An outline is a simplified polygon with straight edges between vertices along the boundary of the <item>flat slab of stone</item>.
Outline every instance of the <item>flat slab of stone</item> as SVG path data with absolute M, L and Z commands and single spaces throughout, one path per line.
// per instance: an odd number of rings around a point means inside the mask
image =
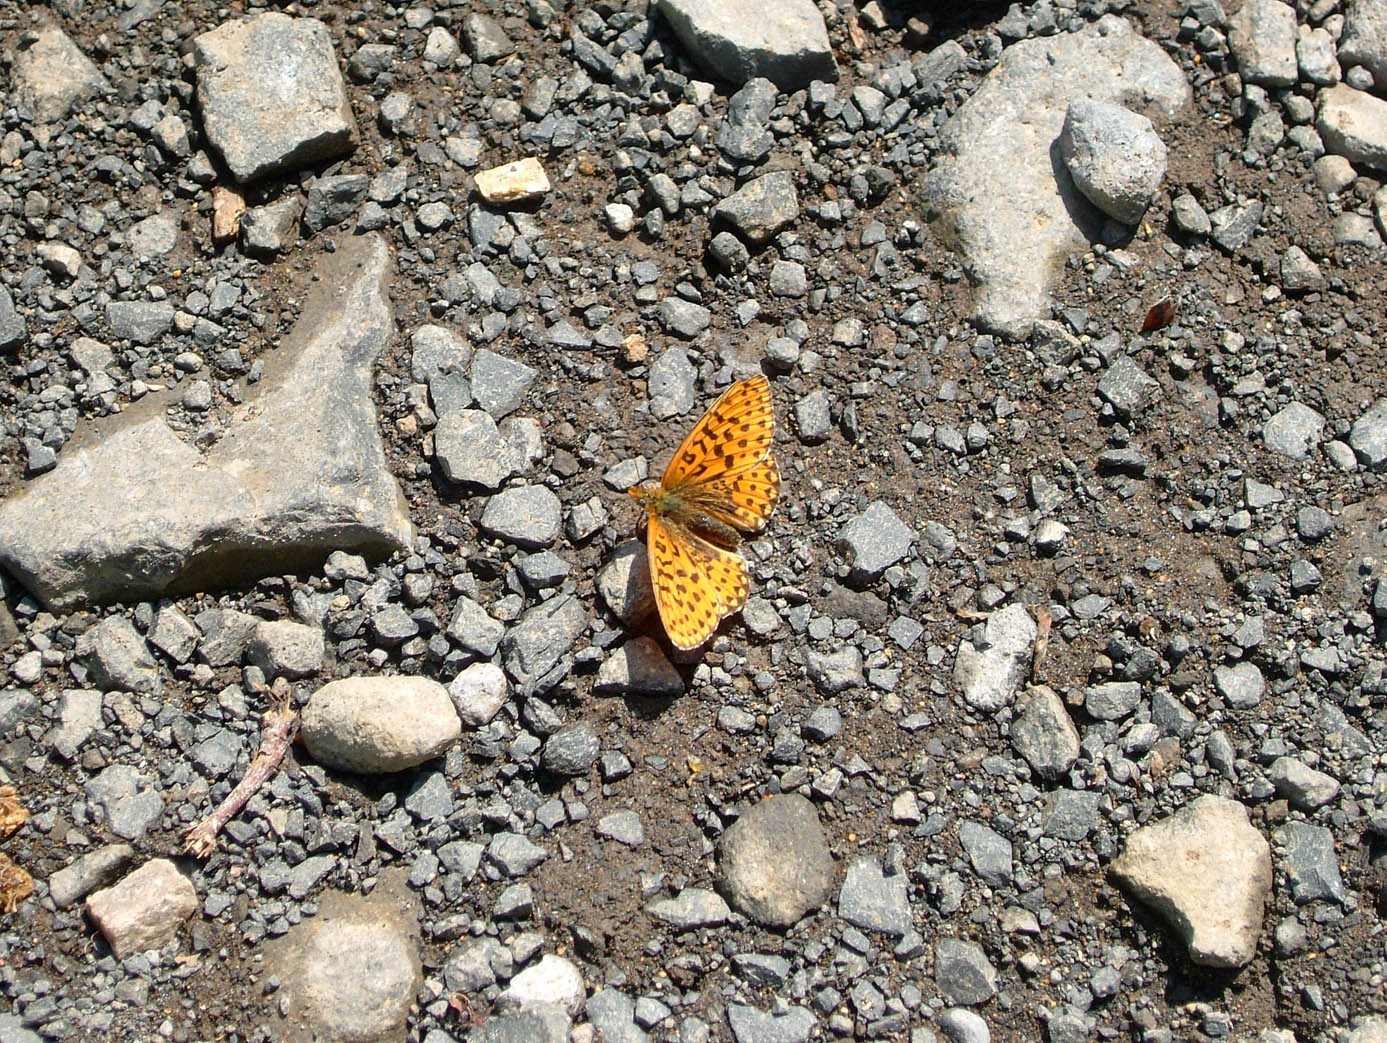
M 39 122 L 52 122 L 62 119 L 80 101 L 106 89 L 109 83 L 93 63 L 62 30 L 53 25 L 38 30 L 28 41 L 21 40 L 13 68 L 13 86 L 9 99 L 23 118 Z
M 1328 150 L 1351 161 L 1381 170 L 1387 170 L 1387 101 L 1340 83 L 1321 91 L 1316 126 Z
M 320 20 L 270 12 L 242 21 L 228 22 L 193 39 L 198 98 L 207 139 L 221 155 L 238 183 L 248 183 L 275 173 L 326 161 L 351 152 L 356 140 L 356 126 L 328 27 Z
M 88 915 L 103 934 L 118 960 L 150 949 L 159 949 L 174 939 L 183 925 L 197 911 L 197 894 L 192 884 L 170 860 L 158 859 L 146 863 L 113 886 L 91 895 L 86 905 Z
M 659 0 L 659 10 L 684 45 L 701 64 L 738 87 L 754 77 L 765 77 L 787 93 L 807 86 L 812 80 L 833 81 L 838 78 L 838 71 L 822 14 L 811 0 L 763 0 L 752 5 L 739 0 Z
M 1096 240 L 1103 220 L 1097 210 L 1079 191 L 1066 170 L 1052 162 L 1051 153 L 1071 101 L 1084 97 L 1143 110 L 1166 121 L 1189 109 L 1193 96 L 1183 73 L 1159 46 L 1139 36 L 1122 17 L 1108 15 L 1078 32 L 1021 41 L 1006 49 L 983 83 L 944 126 L 939 135 L 943 158 L 926 180 L 927 213 L 943 241 L 958 251 L 975 290 L 974 320 L 984 328 L 1017 339 L 1025 336 L 1036 319 L 1049 314 L 1048 291 L 1068 255 Z
M 164 412 L 180 391 L 148 396 L 130 409 L 81 431 L 64 449 L 55 468 L 0 502 L 0 562 L 51 610 L 119 600 L 137 600 L 249 582 L 259 577 L 315 569 L 334 549 L 380 557 L 410 545 L 414 531 L 402 495 L 386 464 L 371 392 L 373 362 L 392 334 L 394 321 L 385 289 L 391 261 L 383 239 L 368 236 L 348 238 L 325 261 L 293 330 L 267 359 L 263 375 L 225 421 L 222 438 L 203 453 L 168 425 Z
M 1263 834 L 1250 823 L 1246 808 L 1240 802 L 1207 794 L 1170 816 L 1134 832 L 1110 870 L 1119 883 L 1163 917 L 1188 948 L 1191 961 L 1200 965 L 1228 969 L 1243 967 L 1255 957 L 1265 904 L 1272 888 L 1271 848 Z

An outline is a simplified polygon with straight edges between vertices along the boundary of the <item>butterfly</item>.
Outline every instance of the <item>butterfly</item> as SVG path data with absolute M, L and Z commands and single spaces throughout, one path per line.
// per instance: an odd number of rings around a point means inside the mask
M 780 478 L 771 450 L 775 422 L 768 381 L 763 375 L 733 384 L 719 397 L 681 443 L 658 483 L 647 482 L 627 490 L 645 510 L 646 539 L 649 568 L 659 614 L 673 646 L 686 651 L 699 647 L 713 635 L 721 621 L 744 606 L 749 588 L 746 562 L 737 551 L 743 534 L 757 533 L 768 523 L 779 497 Z

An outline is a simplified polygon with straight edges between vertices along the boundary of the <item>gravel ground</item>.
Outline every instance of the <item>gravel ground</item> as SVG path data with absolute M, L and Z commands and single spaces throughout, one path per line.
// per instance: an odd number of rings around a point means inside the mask
M 764 5 L 813 14 L 784 64 L 691 38 L 680 13 L 699 4 L 275 4 L 273 54 L 323 60 L 309 97 L 227 60 L 244 42 L 200 35 L 265 9 L 145 1 L 0 6 L 7 95 L 0 146 L 0 594 L 0 790 L 3 1040 L 811 1040 L 1387 1040 L 1387 361 L 1377 341 L 1384 316 L 1387 18 L 1379 2 L 1140 4 Z M 652 608 L 631 485 L 652 476 L 722 388 L 759 372 L 770 376 L 782 497 L 769 529 L 745 545 L 752 597 L 700 652 L 671 650 Z M 996 138 L 968 138 L 969 118 L 1045 43 L 1128 50 L 1082 122 L 1034 67 Z M 184 847 L 188 831 L 259 767 L 269 778 L 202 855 Z M 256 124 L 282 92 L 293 106 Z

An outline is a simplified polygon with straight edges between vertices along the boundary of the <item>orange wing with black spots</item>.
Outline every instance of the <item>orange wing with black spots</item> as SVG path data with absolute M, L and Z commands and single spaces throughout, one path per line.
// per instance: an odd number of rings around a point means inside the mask
M 650 571 L 658 610 L 670 640 L 676 647 L 686 651 L 699 647 L 712 636 L 723 619 L 741 609 L 747 598 L 749 587 L 746 564 L 738 553 L 714 546 L 669 517 L 652 515 L 648 522 L 646 538 Z
M 648 512 L 647 545 L 652 581 L 661 618 L 674 646 L 686 650 L 696 648 L 713 635 L 721 621 L 744 606 L 749 587 L 746 563 L 735 550 L 739 532 L 756 533 L 765 527 L 779 498 L 780 478 L 771 450 L 774 432 L 774 416 L 767 379 L 760 376 L 730 386 L 705 414 L 677 449 L 658 486 L 631 490 Z

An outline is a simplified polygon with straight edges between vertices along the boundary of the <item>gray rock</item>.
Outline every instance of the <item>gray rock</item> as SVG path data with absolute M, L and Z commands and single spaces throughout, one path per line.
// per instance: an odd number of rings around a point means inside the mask
M 860 587 L 878 580 L 886 569 L 907 557 L 915 537 L 914 531 L 899 518 L 887 503 L 877 500 L 868 505 L 866 509 L 846 523 L 838 536 L 837 547 L 849 566 L 849 581 Z
M 1195 197 L 1188 193 L 1183 193 L 1172 200 L 1172 216 L 1178 229 L 1186 235 L 1203 237 L 1209 235 L 1212 229 L 1211 221 L 1208 214 Z
M 448 693 L 464 727 L 479 728 L 489 723 L 505 703 L 508 695 L 508 686 L 503 671 L 492 662 L 473 663 L 460 672 L 448 686 Z
M 552 544 L 558 539 L 561 529 L 561 505 L 556 495 L 543 485 L 513 486 L 490 497 L 479 521 L 480 528 L 488 534 L 526 550 L 539 550 Z
M 384 290 L 390 255 L 379 237 L 347 238 L 337 252 L 326 256 L 297 324 L 267 362 L 265 374 L 230 416 L 217 443 L 201 452 L 168 425 L 160 396 L 150 396 L 110 420 L 92 444 L 68 446 L 56 468 L 0 503 L 0 562 L 51 609 L 66 609 L 93 602 L 154 597 L 181 590 L 245 584 L 262 575 L 314 569 L 333 549 L 383 554 L 412 545 L 413 529 L 405 503 L 385 461 L 371 391 L 375 355 L 392 336 L 391 311 Z
M 268 12 L 243 21 L 228 22 L 192 40 L 198 99 L 207 140 L 223 158 L 235 179 L 244 184 L 280 172 L 327 161 L 350 152 L 358 135 L 328 27 L 321 21 Z M 266 90 L 262 70 L 275 69 L 274 90 Z
M 686 351 L 680 348 L 670 348 L 660 354 L 651 365 L 647 382 L 650 414 L 657 419 L 664 420 L 687 414 L 695 405 L 695 384 L 697 372 Z M 707 309 L 699 309 L 704 312 L 703 326 L 708 325 Z M 663 322 L 663 307 L 671 302 L 669 298 L 661 304 Z
M 960 843 L 974 870 L 988 885 L 996 888 L 1009 887 L 1012 881 L 1012 844 L 1006 838 L 982 823 L 966 819 L 959 826 Z
M 895 937 L 904 936 L 913 926 L 907 891 L 907 881 L 901 873 L 884 874 L 879 860 L 872 856 L 859 856 L 849 864 L 839 893 L 838 914 L 841 919 L 859 928 L 876 931 Z
M 327 890 L 318 897 L 318 913 L 294 926 L 282 937 L 266 944 L 266 972 L 282 984 L 275 998 L 287 1023 L 297 1025 L 305 1038 L 373 1040 L 403 1039 L 406 1019 L 422 981 L 419 951 L 417 899 L 413 898 L 396 870 L 383 873 L 369 897 Z
M 1154 401 L 1160 390 L 1159 382 L 1142 370 L 1129 355 L 1121 355 L 1112 362 L 1098 383 L 1097 390 L 1104 400 L 1110 404 L 1119 418 L 1124 420 L 1142 413 Z
M 852 689 L 862 687 L 865 683 L 862 654 L 856 646 L 848 645 L 831 652 L 824 653 L 812 649 L 806 654 L 809 675 L 819 694 L 830 696 Z
M 540 693 L 559 680 L 571 666 L 570 651 L 588 624 L 588 615 L 581 601 L 570 595 L 559 595 L 528 609 L 508 631 L 502 641 L 501 649 L 506 669 L 525 697 Z
M 792 794 L 771 797 L 750 807 L 722 834 L 718 849 L 719 886 L 737 910 L 763 926 L 786 929 L 829 900 L 834 880 L 834 865 L 815 807 L 803 797 Z
M 549 736 L 544 745 L 542 763 L 545 769 L 558 775 L 569 776 L 583 775 L 595 764 L 601 751 L 601 742 L 592 725 L 586 722 L 578 722 L 563 727 Z
M 613 840 L 629 847 L 637 847 L 644 843 L 645 836 L 642 822 L 638 813 L 628 810 L 611 813 L 600 818 L 595 827 L 598 835 L 604 838 Z
M 1062 789 L 1054 793 L 1050 809 L 1043 826 L 1045 835 L 1077 843 L 1084 840 L 1099 825 L 1102 794 L 1097 791 Z
M 648 1043 L 650 1037 L 634 1023 L 635 1002 L 614 987 L 609 986 L 593 993 L 586 1001 L 585 1012 L 605 1043 Z
M 817 1026 L 816 1020 L 811 1012 L 803 1007 L 790 1005 L 787 1011 L 772 1013 L 739 1003 L 729 1003 L 727 1007 L 727 1018 L 736 1043 L 807 1043 Z
M 711 321 L 711 312 L 707 308 L 678 297 L 667 297 L 660 302 L 657 315 L 662 327 L 668 332 L 684 339 L 691 340 L 707 329 Z
M 1355 65 L 1363 66 L 1371 73 L 1377 85 L 1387 84 L 1387 8 L 1373 0 L 1357 0 L 1347 6 L 1343 30 L 1338 41 L 1337 59 L 1346 68 Z
M 1298 821 L 1290 821 L 1281 826 L 1275 833 L 1275 839 L 1282 850 L 1281 858 L 1290 882 L 1294 901 L 1299 905 L 1323 899 L 1332 899 L 1344 904 L 1348 899 L 1335 854 L 1334 837 L 1330 829 Z
M 85 908 L 88 917 L 102 933 L 116 958 L 121 960 L 150 949 L 159 949 L 175 939 L 183 926 L 197 910 L 197 895 L 193 885 L 170 860 L 154 859 L 144 864 L 112 887 L 94 893 L 87 900 Z
M 1243 709 L 1256 707 L 1260 702 L 1265 692 L 1265 683 L 1261 670 L 1252 662 L 1240 662 L 1231 665 L 1217 667 L 1214 671 L 1214 680 L 1217 691 L 1233 707 Z
M 464 16 L 462 22 L 463 37 L 466 42 L 468 52 L 475 62 L 489 63 L 514 52 L 515 46 L 497 21 L 488 15 L 480 13 L 469 13 Z
M 1058 143 L 1061 155 L 1074 182 L 1087 199 L 1106 214 L 1130 226 L 1138 223 L 1160 185 L 1166 170 L 1166 149 L 1149 119 L 1122 106 L 1086 98 L 1077 98 L 1069 105 Z
M 365 200 L 370 182 L 365 174 L 343 174 L 317 178 L 309 186 L 303 218 L 305 225 L 310 232 L 317 232 L 345 221 L 353 215 L 360 204 Z
M 258 622 L 247 646 L 249 662 L 261 669 L 268 680 L 280 676 L 297 680 L 319 672 L 322 668 L 325 654 L 325 637 L 321 627 L 298 623 L 291 620 Z
M 1308 766 L 1298 759 L 1283 755 L 1272 762 L 1268 774 L 1278 793 L 1289 800 L 1292 806 L 1302 811 L 1310 812 L 1332 801 L 1338 795 L 1340 783 L 1331 776 Z
M 727 922 L 731 916 L 731 912 L 724 900 L 715 891 L 694 887 L 685 887 L 676 897 L 652 902 L 646 908 L 651 916 L 681 931 L 717 926 Z
M 643 637 L 629 640 L 605 658 L 599 668 L 593 687 L 594 694 L 623 696 L 630 695 L 641 695 L 657 697 L 673 697 L 683 694 L 685 687 L 684 678 L 671 663 L 658 643 L 651 638 Z
M 1296 36 L 1297 28 L 1295 8 L 1276 0 L 1247 0 L 1228 21 L 1229 45 L 1238 64 L 1238 70 L 1245 81 L 1271 87 L 1290 87 L 1297 82 Z
M 1037 686 L 1027 692 L 1011 725 L 1011 743 L 1040 779 L 1051 782 L 1063 778 L 1076 761 L 1081 748 L 1079 734 L 1060 697 L 1049 687 Z
M 760 953 L 736 953 L 731 960 L 739 976 L 754 987 L 763 987 L 778 988 L 788 979 L 791 969 L 790 961 L 782 956 Z
M 1323 436 L 1325 421 L 1323 416 L 1313 409 L 1299 402 L 1292 402 L 1273 415 L 1263 426 L 1262 436 L 1267 448 L 1295 459 L 1305 459 Z
M 367 676 L 351 677 L 330 682 L 313 693 L 302 712 L 301 740 L 311 755 L 326 767 L 362 774 L 382 774 L 406 770 L 442 754 L 461 734 L 460 722 L 447 690 L 438 682 L 423 677 L 402 675 L 375 677 Z
M 656 607 L 650 574 L 647 550 L 644 544 L 636 540 L 629 540 L 618 545 L 598 574 L 596 585 L 603 600 L 620 621 L 628 626 L 635 624 L 655 611 Z
M 1319 267 L 1297 246 L 1290 246 L 1282 257 L 1280 266 L 1281 287 L 1289 293 L 1300 293 L 1323 289 L 1326 281 Z
M 985 1003 L 996 994 L 997 973 L 980 947 L 973 943 L 954 938 L 942 938 L 935 945 L 935 980 L 946 1002 L 956 1005 L 972 1006 Z
M 483 410 L 462 409 L 441 415 L 434 431 L 435 458 L 445 478 L 451 482 L 477 486 L 486 490 L 498 490 L 520 467 L 519 457 L 502 437 L 492 416 Z
M 1088 687 L 1085 692 L 1085 711 L 1096 720 L 1122 720 L 1134 711 L 1141 702 L 1141 686 L 1139 682 L 1108 682 Z
M 1054 177 L 1050 153 L 1071 103 L 1080 98 L 1155 109 L 1168 120 L 1188 109 L 1193 95 L 1182 72 L 1155 43 L 1142 38 L 1119 17 L 1108 15 L 1079 31 L 1026 40 L 1008 47 L 981 85 L 940 130 L 941 157 L 925 184 L 926 212 L 946 242 L 961 252 L 965 269 L 976 288 L 975 317 L 986 329 L 1022 339 L 1037 317 L 1049 315 L 1048 289 L 1070 254 L 1099 239 L 1100 216 L 1067 175 Z
M 775 171 L 748 181 L 732 194 L 721 201 L 713 209 L 711 215 L 712 221 L 726 224 L 750 245 L 762 245 L 799 218 L 799 205 L 792 174 L 788 171 Z
M 527 874 L 540 865 L 548 856 L 548 852 L 521 834 L 503 832 L 495 835 L 485 850 L 485 860 L 505 878 L 513 879 Z
M 966 639 L 961 641 L 956 656 L 952 679 L 962 690 L 967 704 L 980 712 L 993 712 L 1010 703 L 1029 672 L 1036 633 L 1035 622 L 1023 605 L 1015 604 L 993 613 L 988 619 L 978 644 Z
M 1321 89 L 1316 126 L 1328 150 L 1353 162 L 1380 170 L 1387 170 L 1387 101 L 1343 84 Z
M 1270 848 L 1262 834 L 1249 823 L 1246 808 L 1236 801 L 1206 794 L 1176 813 L 1133 833 L 1110 870 L 1117 881 L 1160 915 L 1186 944 L 1191 961 L 1202 966 L 1231 969 L 1243 967 L 1255 957 L 1265 904 L 1273 883 Z
M 86 798 L 110 832 L 124 840 L 138 840 L 163 817 L 164 799 L 154 779 L 125 764 L 112 764 L 85 783 L 84 791 Z
M 171 326 L 174 318 L 174 307 L 166 302 L 124 301 L 112 301 L 107 305 L 106 316 L 108 328 L 114 338 L 131 341 L 137 344 L 146 345 L 158 342 Z
M 198 614 L 196 623 L 201 635 L 197 649 L 198 658 L 209 666 L 218 667 L 236 663 L 240 661 L 256 628 L 261 621 L 258 617 L 233 610 L 223 610 L 212 608 Z
M 481 349 L 473 357 L 471 371 L 471 388 L 479 406 L 497 420 L 503 418 L 523 404 L 525 396 L 537 377 L 537 371 L 528 365 L 500 355 L 487 349 Z
M 1334 37 L 1322 26 L 1306 30 L 1298 28 L 1296 54 L 1300 77 L 1319 86 L 1329 86 L 1339 82 L 1342 77 L 1342 71 L 1337 57 Z
M 181 220 L 179 215 L 170 211 L 161 211 L 132 225 L 127 235 L 127 244 L 135 256 L 143 260 L 149 260 L 171 252 L 177 245 Z
M 63 760 L 72 761 L 90 736 L 102 725 L 102 692 L 98 690 L 80 689 L 66 689 L 58 699 L 57 710 L 58 723 L 47 733 L 46 741 L 50 748 Z
M 300 221 L 304 207 L 302 199 L 295 193 L 262 206 L 249 208 L 241 220 L 241 240 L 244 251 L 253 256 L 267 256 L 286 250 L 297 241 Z
M 1387 465 L 1387 398 L 1380 398 L 1352 424 L 1347 442 L 1363 466 L 1377 471 Z
M 62 909 L 69 907 L 99 888 L 105 887 L 124 873 L 135 857 L 134 849 L 129 844 L 108 844 L 78 858 L 50 876 L 48 881 L 49 895 L 57 908 Z
M 50 124 L 62 119 L 80 102 L 107 89 L 108 83 L 97 68 L 61 29 L 50 24 L 19 40 L 14 56 L 11 102 L 24 120 Z
M 659 0 L 659 10 L 684 45 L 701 64 L 737 86 L 756 76 L 769 79 L 787 92 L 806 87 L 814 80 L 835 81 L 839 75 L 822 14 L 810 0 L 770 0 L 751 9 L 733 0 Z
M 27 340 L 27 325 L 23 316 L 16 311 L 11 294 L 4 286 L 0 286 L 0 351 L 10 351 L 19 347 Z
M 950 1007 L 940 1012 L 936 1021 L 947 1043 L 991 1043 L 990 1031 L 985 1020 L 977 1013 L 965 1007 Z M 1051 1033 L 1047 1033 L 1050 1043 L 1060 1043 Z
M 448 637 L 467 651 L 482 657 L 490 657 L 494 655 L 505 632 L 504 625 L 492 617 L 481 605 L 469 598 L 462 596 L 456 600 L 453 615 L 446 632 Z
M 812 445 L 826 441 L 832 430 L 832 425 L 830 409 L 831 401 L 827 392 L 823 390 L 816 390 L 798 400 L 794 409 L 795 427 L 801 442 Z
M 78 638 L 76 654 L 86 660 L 90 682 L 102 688 L 141 692 L 157 691 L 161 683 L 157 665 L 142 636 L 127 618 L 118 615 L 104 618 Z

